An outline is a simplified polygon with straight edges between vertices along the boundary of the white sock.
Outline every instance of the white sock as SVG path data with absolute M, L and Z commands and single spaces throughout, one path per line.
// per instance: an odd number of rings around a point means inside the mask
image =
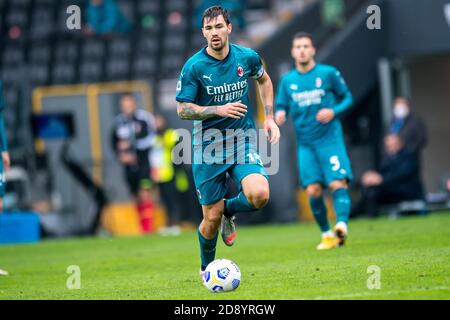
M 344 232 L 346 232 L 347 234 L 348 228 L 348 227 L 346 223 L 342 221 L 341 221 L 337 223 L 336 226 L 337 227 L 344 230 Z
M 322 232 L 322 238 L 329 237 L 334 237 L 334 233 L 330 230 L 329 230 L 325 232 Z

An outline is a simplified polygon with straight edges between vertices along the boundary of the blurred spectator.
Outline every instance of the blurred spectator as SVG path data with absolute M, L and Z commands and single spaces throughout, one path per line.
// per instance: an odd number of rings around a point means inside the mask
M 202 28 L 202 16 L 205 10 L 210 7 L 218 5 L 223 7 L 227 9 L 230 14 L 230 19 L 233 26 L 236 30 L 241 31 L 245 31 L 246 26 L 246 22 L 244 14 L 246 7 L 246 0 L 202 0 L 195 10 L 195 25 L 198 29 Z
M 405 144 L 405 148 L 412 152 L 421 151 L 427 145 L 427 137 L 426 126 L 420 117 L 411 111 L 410 103 L 408 99 L 404 97 L 397 97 L 393 103 L 393 116 L 388 133 L 399 135 L 401 139 Z
M 155 117 L 156 122 L 157 134 L 155 144 L 151 154 L 152 172 L 152 177 L 154 181 L 158 183 L 161 199 L 168 215 L 168 227 L 162 230 L 162 234 L 178 235 L 180 232 L 179 224 L 182 210 L 183 198 L 181 193 L 186 192 L 190 186 L 186 176 L 180 184 L 179 179 L 180 170 L 173 164 L 171 156 L 173 148 L 179 140 L 179 136 L 175 130 L 167 127 L 167 121 L 163 116 L 159 115 Z
M 124 16 L 121 11 L 115 0 L 90 0 L 87 6 L 87 22 L 88 26 L 85 30 L 85 33 L 90 34 L 104 35 L 114 33 L 127 33 L 130 29 L 130 24 Z
M 118 160 L 124 166 L 126 179 L 131 193 L 136 201 L 141 220 L 142 229 L 146 233 L 153 232 L 153 215 L 154 205 L 152 199 L 151 191 L 152 183 L 150 179 L 150 170 L 149 155 L 154 143 L 156 131 L 155 122 L 154 118 L 152 114 L 142 109 L 138 109 L 134 96 L 127 94 L 121 97 L 120 102 L 121 113 L 116 117 L 112 137 L 112 144 Z
M 394 204 L 409 200 L 424 200 L 424 193 L 420 176 L 419 156 L 417 151 L 412 151 L 404 146 L 407 146 L 398 135 L 390 134 L 384 138 L 384 155 L 379 167 L 377 170 L 371 170 L 364 173 L 361 180 L 362 188 L 362 197 L 359 203 L 354 210 L 355 213 L 365 212 L 371 217 L 376 217 L 379 213 L 379 206 L 385 204 Z

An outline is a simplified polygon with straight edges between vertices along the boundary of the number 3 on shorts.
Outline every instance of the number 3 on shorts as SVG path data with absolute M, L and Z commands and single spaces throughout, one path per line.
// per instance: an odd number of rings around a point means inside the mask
M 338 171 L 340 168 L 340 162 L 337 155 L 335 155 L 330 157 L 330 163 L 332 166 L 332 171 Z

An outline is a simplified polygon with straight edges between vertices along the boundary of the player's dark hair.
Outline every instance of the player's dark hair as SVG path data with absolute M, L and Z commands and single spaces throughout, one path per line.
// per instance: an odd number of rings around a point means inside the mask
M 314 46 L 314 41 L 313 37 L 310 33 L 306 32 L 300 32 L 296 33 L 293 37 L 293 41 L 294 40 L 302 38 L 306 38 L 310 39 L 313 46 Z
M 230 23 L 230 16 L 227 10 L 227 9 L 224 8 L 220 6 L 211 6 L 205 10 L 202 16 L 202 29 L 206 18 L 208 21 L 218 17 L 218 16 L 222 15 L 227 25 L 231 24 Z

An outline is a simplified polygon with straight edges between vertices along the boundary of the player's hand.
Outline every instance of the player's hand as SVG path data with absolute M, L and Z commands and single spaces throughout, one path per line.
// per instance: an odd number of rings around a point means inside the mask
M 277 125 L 274 120 L 271 117 L 270 119 L 266 119 L 264 122 L 264 131 L 266 136 L 268 140 L 271 144 L 277 144 L 280 138 L 280 131 Z
M 247 112 L 247 106 L 243 104 L 239 101 L 240 102 L 233 102 L 220 106 L 217 107 L 217 115 L 221 117 L 228 117 L 236 119 L 239 119 L 245 116 Z
M 9 152 L 5 151 L 3 152 L 2 153 L 2 158 L 4 170 L 6 171 L 10 169 L 10 163 L 11 165 L 10 159 Z
M 316 117 L 316 120 L 324 124 L 328 123 L 334 118 L 335 114 L 335 113 L 332 109 L 328 108 L 324 108 L 320 110 L 319 111 Z
M 383 182 L 383 178 L 378 172 L 374 171 L 370 170 L 372 171 L 365 172 L 362 177 L 362 184 L 367 187 L 378 186 Z
M 276 124 L 280 126 L 284 124 L 286 121 L 286 111 L 282 110 L 280 110 L 276 112 L 275 116 L 275 120 Z

